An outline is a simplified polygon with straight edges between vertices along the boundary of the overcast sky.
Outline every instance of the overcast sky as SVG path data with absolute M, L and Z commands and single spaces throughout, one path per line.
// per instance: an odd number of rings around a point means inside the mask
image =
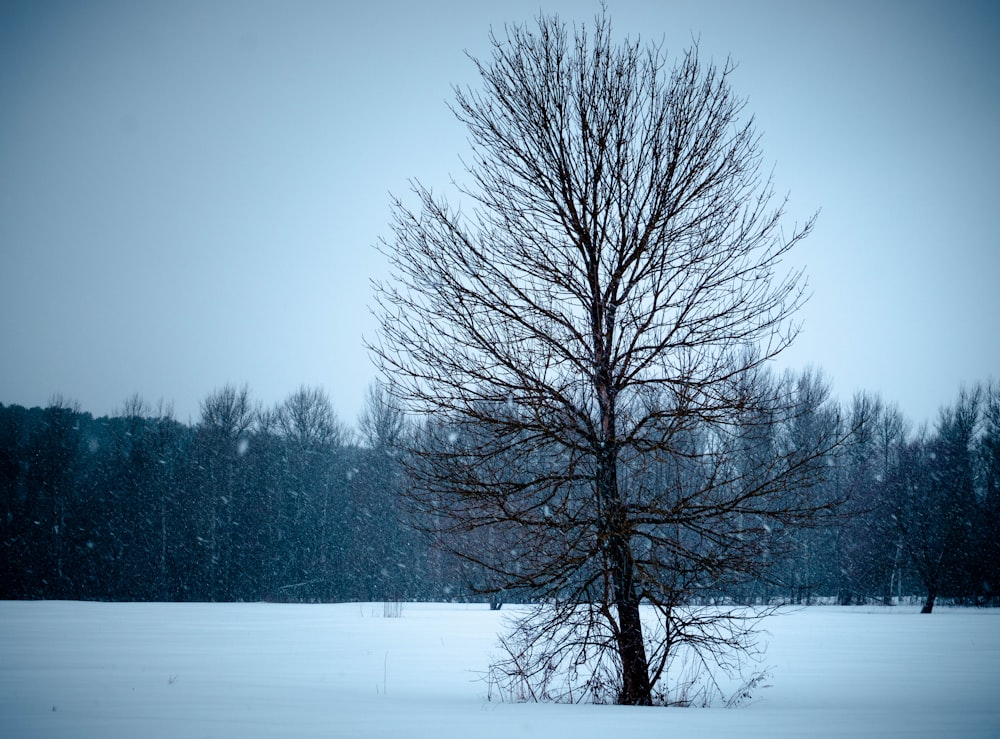
M 96 415 L 112 413 L 132 394 L 172 404 L 179 421 L 197 421 L 201 399 L 226 383 L 247 384 L 256 400 L 273 406 L 302 384 L 324 386 L 342 420 L 353 424 L 374 373 L 361 337 L 374 335 L 369 279 L 385 275 L 385 260 L 372 247 L 388 230 L 390 192 L 405 195 L 409 177 L 447 192 L 451 176 L 461 179 L 466 137 L 447 109 L 452 84 L 476 84 L 465 50 L 486 57 L 489 28 L 532 19 L 540 8 L 569 20 L 592 21 L 598 2 L 221 2 L 56 2 L 23 0 L 0 5 L 0 404 L 45 405 L 56 392 Z M 821 210 L 818 226 L 789 263 L 806 265 L 813 297 L 800 314 L 805 330 L 783 363 L 824 369 L 842 401 L 864 388 L 896 403 L 913 422 L 932 421 L 965 383 L 1000 377 L 1000 184 L 1000 15 L 994 2 L 697 2 L 608 0 L 618 38 L 635 34 L 679 52 L 697 36 L 703 56 L 740 62 L 732 82 L 763 132 L 763 152 L 795 220 Z

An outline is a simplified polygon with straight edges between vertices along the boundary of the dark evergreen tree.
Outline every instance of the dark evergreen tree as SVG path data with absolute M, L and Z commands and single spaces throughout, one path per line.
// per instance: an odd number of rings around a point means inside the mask
M 984 389 L 982 407 L 982 435 L 978 447 L 981 491 L 978 497 L 978 509 L 976 521 L 974 582 L 983 602 L 1000 606 L 1000 384 L 991 381 Z
M 904 447 L 893 480 L 893 497 L 894 513 L 908 559 L 921 579 L 926 595 L 922 613 L 931 613 L 938 596 L 954 596 L 969 592 L 971 584 L 968 577 L 971 563 L 978 554 L 972 547 L 975 506 L 973 443 L 978 421 L 981 392 L 977 389 L 962 391 L 955 405 L 942 410 L 934 434 L 921 436 Z

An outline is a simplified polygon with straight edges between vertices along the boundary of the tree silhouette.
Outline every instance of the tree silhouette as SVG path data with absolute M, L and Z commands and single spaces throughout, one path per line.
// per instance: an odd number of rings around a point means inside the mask
M 595 666 L 591 688 L 610 670 L 619 703 L 650 704 L 677 644 L 694 645 L 713 658 L 746 642 L 744 626 L 730 615 L 694 617 L 682 608 L 693 592 L 713 590 L 764 567 L 760 545 L 768 528 L 806 522 L 831 503 L 801 494 L 825 467 L 819 461 L 838 439 L 825 433 L 773 448 L 749 476 L 730 464 L 734 453 L 749 453 L 748 419 L 775 419 L 787 427 L 817 410 L 784 385 L 768 381 L 766 367 L 796 336 L 790 320 L 804 298 L 801 273 L 782 274 L 781 260 L 811 229 L 813 221 L 788 229 L 770 179 L 761 173 L 759 137 L 730 86 L 733 64 L 704 65 L 692 47 L 669 70 L 661 48 L 612 41 L 610 23 L 601 15 L 590 30 L 541 16 L 536 31 L 517 25 L 493 40 L 492 60 L 478 61 L 481 91 L 457 89 L 453 112 L 467 128 L 473 151 L 456 207 L 416 182 L 416 208 L 394 201 L 394 238 L 383 245 L 393 276 L 376 287 L 380 336 L 370 346 L 394 402 L 428 420 L 407 454 L 414 501 L 442 544 L 491 572 L 487 590 L 527 588 L 555 605 L 523 631 L 542 665 Z M 658 625 L 644 632 L 639 603 L 656 605 Z

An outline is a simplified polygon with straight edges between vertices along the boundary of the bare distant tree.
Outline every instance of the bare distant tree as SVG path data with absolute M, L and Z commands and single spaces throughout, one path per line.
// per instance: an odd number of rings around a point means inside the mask
M 202 583 L 214 597 L 224 598 L 232 589 L 238 573 L 233 561 L 234 543 L 243 533 L 238 525 L 241 508 L 246 504 L 245 455 L 249 447 L 249 434 L 258 413 L 247 385 L 240 388 L 227 384 L 208 395 L 201 403 L 201 416 L 197 428 L 198 437 L 196 446 L 197 464 L 203 472 L 203 487 L 198 504 L 202 509 L 201 517 L 206 536 L 197 542 L 204 548 L 201 577 Z
M 198 428 L 212 435 L 221 443 L 228 443 L 234 450 L 239 439 L 247 433 L 253 424 L 256 413 L 248 386 L 238 388 L 228 383 L 223 388 L 215 390 L 201 402 L 201 417 Z
M 314 536 L 295 542 L 294 558 L 301 563 L 301 570 L 313 572 L 317 580 L 307 584 L 322 596 L 331 591 L 336 571 L 344 567 L 336 555 L 344 543 L 335 539 L 333 533 L 343 518 L 343 502 L 336 479 L 340 476 L 337 451 L 348 441 L 348 432 L 337 416 L 327 394 L 321 388 L 302 386 L 286 398 L 276 411 L 277 424 L 288 443 L 285 457 L 291 489 L 291 498 L 285 503 L 294 510 L 293 521 L 313 520 Z
M 370 449 L 390 449 L 396 446 L 400 441 L 406 428 L 406 420 L 404 414 L 397 408 L 393 406 L 380 384 L 374 383 L 368 387 L 365 404 L 359 417 L 359 429 L 363 440 Z
M 788 226 L 761 162 L 759 137 L 729 85 L 733 64 L 704 65 L 696 47 L 685 51 L 670 69 L 660 47 L 613 43 L 609 23 L 602 15 L 590 30 L 541 16 L 537 30 L 515 25 L 494 41 L 491 61 L 475 60 L 483 90 L 456 89 L 455 114 L 467 127 L 473 151 L 457 207 L 415 183 L 416 208 L 394 201 L 394 238 L 382 245 L 392 264 L 393 278 L 376 286 L 380 338 L 370 346 L 394 403 L 428 419 L 407 457 L 416 501 L 444 545 L 491 571 L 485 590 L 524 588 L 553 604 L 520 633 L 528 640 L 510 656 L 534 655 L 525 672 L 563 665 L 570 675 L 591 670 L 583 687 L 599 699 L 597 685 L 607 676 L 621 704 L 651 704 L 679 643 L 694 645 L 723 662 L 727 649 L 746 646 L 744 627 L 731 614 L 685 611 L 695 593 L 719 592 L 727 581 L 765 568 L 759 543 L 771 527 L 806 522 L 830 503 L 803 494 L 824 466 L 818 463 L 837 440 L 821 433 L 804 445 L 768 443 L 751 475 L 731 461 L 769 435 L 745 433 L 755 424 L 788 422 L 814 411 L 782 385 L 768 381 L 766 367 L 797 334 L 790 320 L 804 298 L 800 272 L 783 273 L 780 262 L 813 225 Z M 641 602 L 655 605 L 659 621 L 644 631 Z
M 275 413 L 278 426 L 286 437 L 301 447 L 320 447 L 328 445 L 338 446 L 346 442 L 347 431 L 337 417 L 327 394 L 320 388 L 302 386 L 288 397 Z

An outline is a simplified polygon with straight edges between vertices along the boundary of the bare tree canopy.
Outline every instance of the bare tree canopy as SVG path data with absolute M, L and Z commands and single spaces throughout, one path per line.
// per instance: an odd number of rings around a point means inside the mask
M 347 432 L 337 418 L 328 396 L 321 388 L 302 386 L 288 397 L 276 412 L 276 421 L 283 434 L 303 447 L 318 447 L 326 445 L 338 445 L 344 442 Z
M 760 138 L 729 85 L 734 66 L 703 64 L 694 46 L 671 65 L 661 47 L 612 42 L 610 23 L 601 15 L 590 29 L 541 16 L 536 30 L 518 25 L 493 38 L 492 60 L 476 61 L 482 89 L 457 89 L 453 113 L 466 125 L 473 151 L 456 207 L 416 182 L 416 209 L 397 199 L 393 210 L 394 238 L 382 245 L 394 268 L 391 280 L 375 285 L 380 336 L 370 347 L 395 403 L 428 419 L 408 455 L 414 498 L 447 546 L 491 572 L 484 589 L 523 588 L 560 604 L 523 633 L 549 657 L 595 646 L 611 659 L 620 703 L 651 704 L 675 643 L 740 644 L 741 625 L 713 640 L 706 619 L 678 610 L 692 592 L 762 570 L 764 533 L 776 526 L 805 522 L 830 503 L 799 495 L 821 470 L 820 457 L 836 443 L 839 425 L 817 417 L 825 392 L 771 379 L 766 367 L 796 336 L 792 317 L 804 298 L 802 273 L 783 271 L 781 258 L 811 231 L 812 221 L 788 228 L 770 178 L 761 171 Z M 656 605 L 660 624 L 644 636 L 639 602 Z
M 388 449 L 397 445 L 406 427 L 405 416 L 397 409 L 392 407 L 382 387 L 375 383 L 370 385 L 367 391 L 365 404 L 359 417 L 359 428 L 362 439 L 367 446 L 372 449 Z

